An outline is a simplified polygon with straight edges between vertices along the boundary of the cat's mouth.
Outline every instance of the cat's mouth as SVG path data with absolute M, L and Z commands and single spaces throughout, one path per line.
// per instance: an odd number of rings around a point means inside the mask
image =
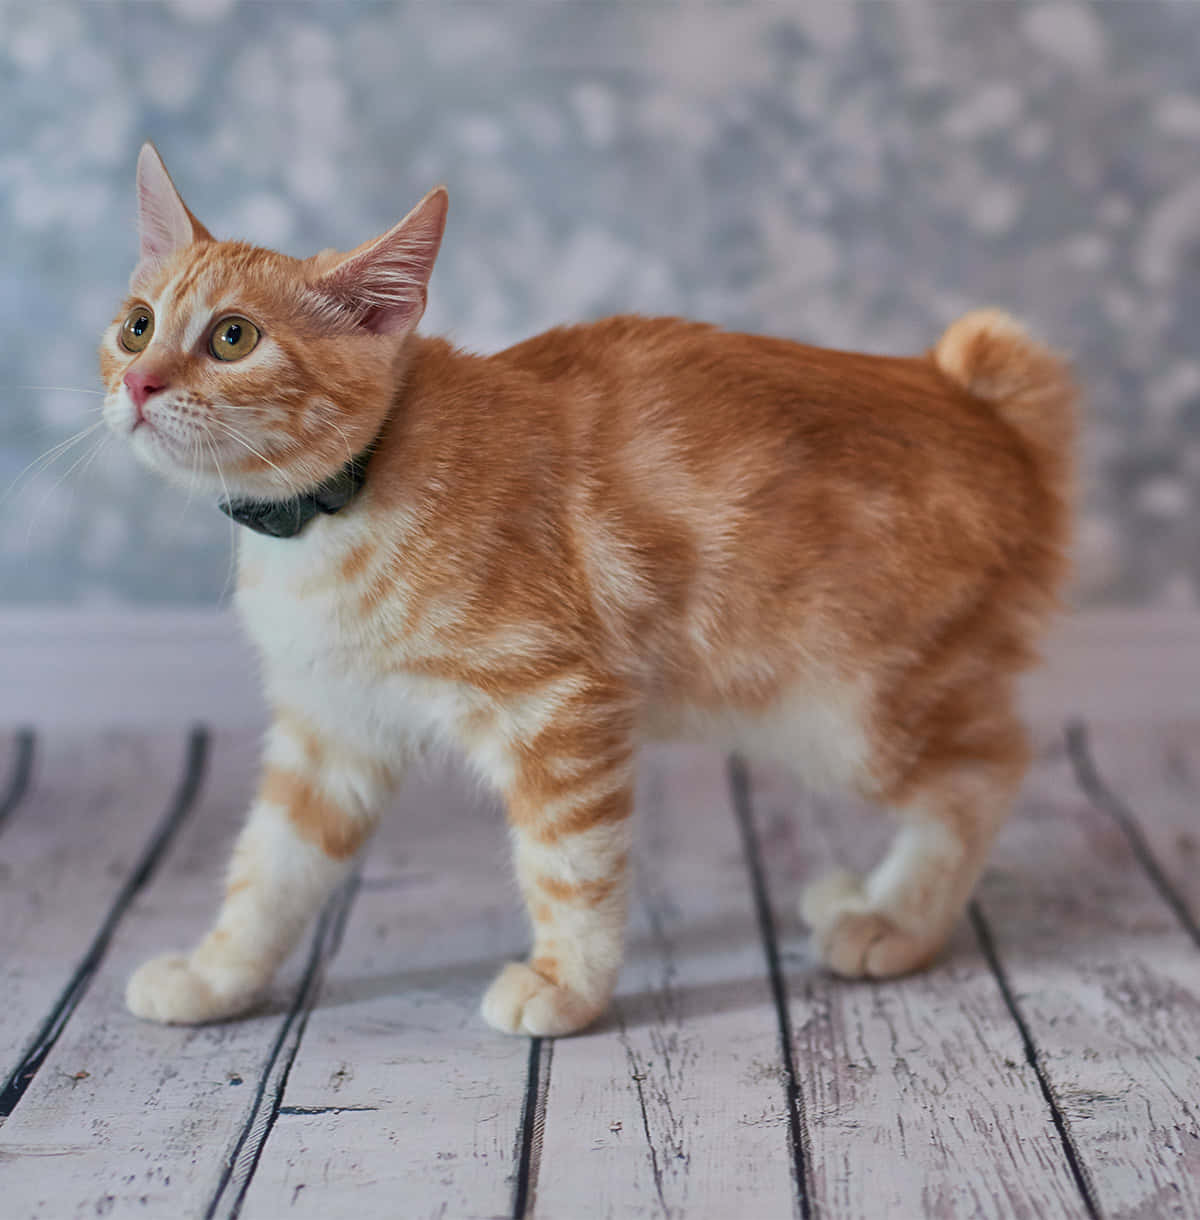
M 269 447 L 261 438 L 246 435 L 210 412 L 186 403 L 154 402 L 144 404 L 139 412 L 131 401 L 116 402 L 105 408 L 110 426 L 129 443 L 138 462 L 176 486 L 191 492 L 202 489 L 228 499 L 249 498 L 267 500 L 290 497 L 295 491 L 271 456 Z M 250 459 L 257 459 L 263 470 L 246 469 Z
M 229 469 L 234 463 L 221 440 L 201 418 L 189 418 L 190 413 L 169 402 L 146 402 L 139 409 L 125 393 L 111 395 L 105 406 L 105 419 L 111 429 L 128 442 L 136 458 L 143 464 L 171 482 L 190 488 L 205 484 L 215 491 L 224 491 L 230 484 Z

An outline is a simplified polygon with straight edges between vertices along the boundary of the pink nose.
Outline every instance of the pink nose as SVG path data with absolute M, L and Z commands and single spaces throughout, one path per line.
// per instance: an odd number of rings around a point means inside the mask
M 152 369 L 133 369 L 125 375 L 124 381 L 134 405 L 140 412 L 146 401 L 150 396 L 167 388 L 166 380 L 160 373 Z

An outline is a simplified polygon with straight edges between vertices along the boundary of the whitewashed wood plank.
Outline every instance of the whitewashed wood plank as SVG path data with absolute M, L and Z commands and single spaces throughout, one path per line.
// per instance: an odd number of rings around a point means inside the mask
M 997 947 L 1018 1006 L 1040 1052 L 1041 1063 L 1102 1214 L 1109 1217 L 1194 1217 L 1200 1215 L 1200 1134 L 1195 1101 L 1200 1094 L 1200 954 L 1137 861 L 1121 828 L 1083 796 L 1062 746 L 1031 773 L 1021 815 L 1001 841 L 994 869 L 982 887 L 979 905 Z
M 674 747 L 646 752 L 641 761 L 637 813 L 639 820 L 629 947 L 613 1015 L 598 1030 L 555 1042 L 545 1110 L 545 1128 L 530 1214 L 542 1217 L 787 1217 L 797 1207 L 778 1027 L 748 875 L 730 799 L 724 759 L 716 752 Z
M 186 740 L 178 733 L 153 743 L 143 737 L 112 733 L 85 735 L 39 733 L 36 775 L 31 789 L 7 820 L 0 841 L 0 989 L 5 999 L 0 1029 L 0 1085 L 9 1078 L 81 964 L 92 941 L 163 816 L 183 771 Z
M 0 831 L 27 795 L 32 778 L 35 749 L 34 732 L 29 727 L 0 734 L 0 758 L 8 769 L 0 774 Z
M 1045 663 L 1024 676 L 1020 683 L 1023 710 L 1028 720 L 1039 728 L 1060 726 L 1068 717 L 1083 716 L 1092 724 L 1118 724 L 1171 717 L 1200 717 L 1200 615 L 1191 609 L 1179 611 L 1143 607 L 1113 608 L 1064 615 L 1055 621 L 1042 649 Z
M 1001 992 L 968 926 L 959 928 L 944 960 L 925 974 L 881 983 L 835 980 L 814 960 L 795 907 L 802 885 L 836 866 L 864 871 L 880 856 L 894 826 L 876 810 L 852 801 L 806 795 L 781 769 L 756 765 L 752 771 L 752 797 L 778 923 L 783 933 L 799 1083 L 806 1105 L 814 1214 L 828 1216 L 922 1218 L 1043 1216 L 1080 1217 L 1088 1215 L 1036 1078 Z
M 503 813 L 462 777 L 441 769 L 408 785 L 372 845 L 359 898 L 289 1077 L 281 1109 L 245 1198 L 242 1220 L 329 1216 L 330 1202 L 361 1219 L 498 1216 L 510 1214 L 530 1042 L 492 1032 L 477 1014 L 483 990 L 503 961 L 524 951 L 526 931 L 510 874 Z
M 203 1215 L 220 1181 L 223 1166 L 253 1106 L 256 1084 L 278 1037 L 304 965 L 303 957 L 288 964 L 264 1014 L 243 1021 L 195 1029 L 160 1026 L 135 1020 L 123 1007 L 123 989 L 130 972 L 149 954 L 191 943 L 208 923 L 219 895 L 226 856 L 252 790 L 257 743 L 241 736 L 217 735 L 201 804 L 185 824 L 159 872 L 129 912 L 80 1007 L 15 1113 L 0 1131 L 0 1186 L 7 1214 L 53 1218 L 91 1215 L 178 1218 Z M 139 791 L 140 775 L 130 772 L 120 788 L 127 798 Z M 86 873 L 87 864 L 76 859 L 64 886 Z
M 1146 722 L 1073 726 L 1068 739 L 1078 778 L 1102 805 L 1124 826 L 1133 848 L 1170 902 L 1178 906 L 1180 919 L 1200 948 L 1200 720 L 1158 720 Z
M 27 722 L 83 727 L 122 725 L 156 729 L 200 719 L 227 727 L 265 728 L 267 717 L 255 655 L 232 610 L 136 610 L 105 611 L 40 607 L 0 609 L 0 725 Z M 1166 715 L 1200 715 L 1200 615 L 1195 611 L 1137 608 L 1096 609 L 1060 618 L 1044 648 L 1048 663 L 1022 680 L 1025 710 L 1035 723 L 1056 726 L 1068 715 L 1085 715 L 1093 722 Z M 111 696 L 114 688 L 122 692 L 117 706 Z

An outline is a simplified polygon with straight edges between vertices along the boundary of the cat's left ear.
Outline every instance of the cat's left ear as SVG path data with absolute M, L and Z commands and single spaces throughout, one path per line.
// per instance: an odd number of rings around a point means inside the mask
M 140 245 L 140 261 L 134 276 L 135 281 L 143 270 L 166 259 L 177 250 L 192 243 L 212 240 L 211 236 L 186 206 L 173 184 L 162 160 L 154 146 L 148 142 L 141 147 L 137 165 L 138 226 Z
M 413 329 L 425 310 L 428 284 L 444 232 L 448 203 L 447 191 L 441 185 L 433 190 L 398 224 L 382 236 L 357 248 L 316 280 L 313 286 L 341 317 L 372 333 L 396 335 Z

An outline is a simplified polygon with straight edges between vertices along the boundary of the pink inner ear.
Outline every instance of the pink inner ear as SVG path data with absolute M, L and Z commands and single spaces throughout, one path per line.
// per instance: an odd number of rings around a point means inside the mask
M 444 230 L 447 196 L 441 187 L 429 195 L 403 221 L 378 240 L 353 253 L 319 279 L 315 286 L 327 300 L 332 300 L 339 314 L 363 329 L 376 334 L 398 334 L 414 326 L 424 311 L 427 288 Z
M 209 239 L 208 233 L 192 216 L 173 185 L 161 159 L 151 144 L 145 144 L 139 156 L 137 170 L 138 221 L 141 267 L 158 262 L 168 257 L 177 250 L 196 241 Z

